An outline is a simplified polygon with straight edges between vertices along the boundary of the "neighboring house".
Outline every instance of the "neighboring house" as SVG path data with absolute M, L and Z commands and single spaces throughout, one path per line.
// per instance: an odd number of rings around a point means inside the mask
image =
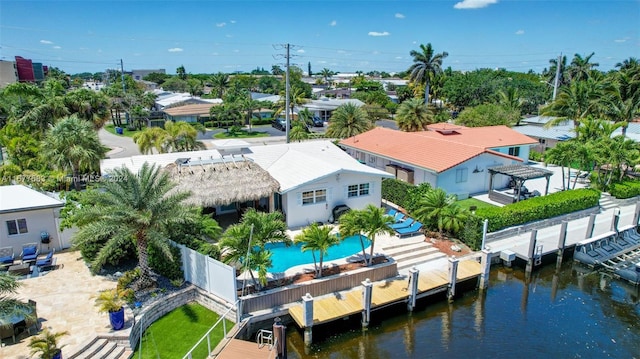
M 525 118 L 520 121 L 521 125 L 513 127 L 513 130 L 530 137 L 538 141 L 536 145 L 532 146 L 531 150 L 541 153 L 545 151 L 548 148 L 553 148 L 558 143 L 575 137 L 575 133 L 573 130 L 573 123 L 567 120 L 557 126 L 553 126 L 546 129 L 545 125 L 555 117 L 541 116 L 533 116 L 535 117 Z
M 397 178 L 416 185 L 426 182 L 434 187 L 441 188 L 450 193 L 455 194 L 462 199 L 471 194 L 488 191 L 489 187 L 489 174 L 487 168 L 517 163 L 528 163 L 529 149 L 536 141 L 505 126 L 495 126 L 470 128 L 443 123 L 428 125 L 428 131 L 414 132 L 406 132 L 379 127 L 353 137 L 341 141 L 340 146 L 346 149 L 347 153 L 361 162 L 378 169 L 386 171 Z M 493 187 L 498 188 L 507 184 L 508 178 L 500 178 L 505 183 L 494 183 Z
M 3 88 L 10 84 L 14 83 L 18 81 L 18 74 L 17 70 L 16 63 L 12 61 L 0 60 L 0 88 Z
M 193 193 L 191 203 L 215 209 L 216 214 L 232 213 L 247 207 L 254 207 L 270 211 L 279 210 L 284 213 L 288 227 L 305 226 L 316 221 L 323 222 L 328 221 L 335 206 L 343 204 L 355 209 L 362 209 L 368 204 L 381 205 L 381 179 L 394 177 L 386 172 L 362 165 L 332 143 L 326 140 L 284 144 L 264 145 L 252 145 L 240 140 L 220 140 L 211 142 L 216 149 L 201 151 L 135 156 L 128 158 L 101 160 L 101 171 L 106 174 L 118 167 L 125 166 L 133 171 L 138 171 L 144 162 L 158 165 L 170 172 L 180 188 L 189 190 Z
M 205 103 L 203 104 L 192 104 L 168 108 L 163 110 L 165 120 L 174 122 L 203 123 L 210 120 L 210 109 L 217 105 L 212 103 Z
M 188 93 L 176 93 L 165 91 L 161 89 L 158 89 L 151 91 L 158 96 L 157 97 L 155 103 L 155 108 L 158 110 L 162 110 L 167 108 L 190 104 L 217 104 L 222 103 L 222 99 L 202 99 L 198 97 L 193 96 Z
M 0 226 L 0 247 L 12 247 L 17 260 L 25 243 L 38 243 L 41 253 L 53 248 L 61 249 L 64 245 L 60 238 L 57 223 L 60 209 L 64 206 L 63 202 L 22 185 L 11 185 L 7 186 L 0 186 Z M 50 243 L 41 243 L 41 232 L 49 234 Z
M 165 69 L 140 69 L 138 70 L 133 70 L 131 71 L 131 75 L 134 80 L 139 81 L 143 80 L 146 76 L 152 73 L 155 73 L 166 74 L 166 73 Z
M 364 105 L 364 103 L 357 99 L 332 99 L 324 97 L 318 100 L 312 100 L 299 106 L 298 110 L 305 108 L 309 109 L 314 115 L 321 118 L 325 122 L 329 120 L 333 112 L 340 106 L 349 103 L 351 103 L 359 107 Z

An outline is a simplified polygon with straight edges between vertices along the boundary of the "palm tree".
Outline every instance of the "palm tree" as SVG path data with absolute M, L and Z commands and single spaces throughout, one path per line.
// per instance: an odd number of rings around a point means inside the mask
M 16 294 L 16 293 L 21 284 L 15 277 L 6 272 L 0 272 L 0 316 L 5 317 L 13 314 L 18 315 L 25 315 L 30 313 L 30 307 L 17 299 L 7 295 Z
M 367 117 L 363 109 L 351 103 L 347 103 L 340 106 L 334 111 L 330 119 L 330 123 L 327 130 L 326 134 L 328 137 L 339 138 L 348 138 L 367 131 L 373 127 L 372 122 Z
M 100 239 L 106 239 L 106 243 L 99 250 L 91 265 L 91 270 L 95 273 L 104 265 L 110 254 L 131 241 L 135 243 L 141 275 L 139 285 L 143 288 L 153 284 L 148 259 L 148 249 L 151 244 L 160 250 L 169 260 L 173 260 L 167 239 L 169 228 L 176 225 L 186 225 L 198 221 L 199 209 L 182 204 L 191 194 L 187 192 L 173 191 L 175 184 L 170 181 L 168 173 L 155 166 L 144 163 L 136 175 L 127 168 L 123 167 L 115 169 L 110 175 L 117 180 L 104 182 L 102 190 L 86 192 L 83 204 L 73 216 L 73 222 L 79 227 L 73 239 L 75 245 L 80 245 Z
M 298 120 L 308 126 L 312 126 L 313 124 L 313 120 L 314 114 L 307 108 L 305 108 L 298 112 Z
M 418 201 L 418 209 L 415 210 L 415 215 L 417 219 L 423 223 L 428 224 L 431 226 L 436 226 L 441 233 L 444 228 L 439 224 L 443 222 L 441 218 L 446 208 L 455 203 L 455 196 L 449 195 L 441 188 L 437 188 L 429 191 L 425 194 L 423 198 Z
M 631 71 L 619 71 L 613 76 L 613 80 L 607 82 L 602 100 L 599 104 L 600 111 L 604 117 L 616 123 L 622 123 L 622 135 L 626 136 L 628 124 L 634 121 L 640 114 L 640 76 L 629 73 Z
M 557 66 L 560 65 L 560 71 L 558 81 L 558 87 L 561 88 L 569 84 L 570 80 L 567 67 L 567 57 L 562 55 L 559 62 L 557 58 L 549 59 L 550 67 L 551 68 L 543 70 L 543 76 L 546 80 L 549 85 L 554 86 L 556 78 Z
M 461 230 L 463 229 L 470 214 L 469 210 L 453 202 L 450 206 L 445 207 L 438 218 L 438 228 L 440 232 L 445 231 L 453 235 L 457 234 Z
M 331 234 L 332 227 L 328 226 L 320 226 L 316 222 L 303 229 L 295 238 L 296 242 L 302 243 L 301 251 L 311 251 L 313 256 L 315 269 L 317 278 L 322 277 L 323 261 L 324 256 L 326 255 L 330 247 L 339 244 L 341 240 L 338 236 Z M 316 252 L 318 252 L 318 261 L 316 261 Z
M 363 239 L 363 229 L 361 215 L 361 211 L 356 210 L 352 210 L 347 212 L 340 216 L 339 221 L 339 231 L 340 235 L 344 238 L 357 235 L 360 241 L 362 252 L 362 257 L 364 262 L 367 263 L 366 258 L 365 243 Z
M 76 189 L 78 189 L 78 179 L 80 171 L 98 171 L 99 167 L 99 160 L 103 159 L 109 148 L 102 145 L 95 130 L 90 122 L 84 121 L 75 116 L 71 116 L 61 120 L 49 131 L 48 131 L 42 144 L 42 156 L 59 169 L 68 170 L 72 172 Z
M 330 81 L 330 78 L 336 74 L 336 73 L 327 68 L 323 68 L 320 74 L 323 77 L 325 84 L 329 85 Z
M 110 99 L 103 93 L 93 91 L 85 88 L 81 88 L 68 93 L 65 97 L 66 104 L 72 114 L 77 114 L 79 118 L 91 122 L 96 129 L 101 128 L 111 115 L 109 107 L 110 105 Z
M 218 98 L 222 98 L 226 90 L 229 86 L 229 76 L 226 74 L 219 72 L 217 73 L 212 75 L 211 77 L 211 81 L 213 89 L 217 91 L 217 96 Z
M 571 81 L 580 81 L 585 80 L 591 77 L 591 73 L 592 69 L 600 65 L 597 63 L 589 63 L 594 54 L 594 51 L 592 53 L 583 58 L 580 54 L 575 54 L 568 69 L 568 73 Z
M 360 216 L 362 228 L 362 232 L 371 240 L 370 251 L 368 262 L 368 266 L 372 264 L 376 236 L 382 234 L 393 234 L 394 230 L 390 227 L 390 223 L 393 223 L 393 217 L 386 214 L 384 208 L 379 207 L 369 204 L 362 210 L 360 210 Z
M 550 163 L 562 166 L 561 167 L 562 177 L 562 190 L 569 189 L 570 175 L 565 176 L 564 168 L 567 167 L 570 172 L 570 164 L 574 159 L 574 155 L 576 148 L 575 141 L 564 141 L 559 143 L 552 148 L 546 150 L 544 158 L 545 163 Z M 566 179 L 566 186 L 565 183 L 565 177 Z
M 300 121 L 296 121 L 290 130 L 289 133 L 290 140 L 295 141 L 302 142 L 300 141 L 308 139 L 310 138 L 310 134 L 308 128 L 307 130 L 307 125 Z
M 58 342 L 61 337 L 70 334 L 66 331 L 52 333 L 49 329 L 45 328 L 42 333 L 35 337 L 32 337 L 28 345 L 30 349 L 30 353 L 32 356 L 38 354 L 39 359 L 52 359 L 59 355 L 62 348 L 66 345 L 59 345 Z
M 621 71 L 628 70 L 640 67 L 640 62 L 637 58 L 631 57 L 630 58 L 618 63 L 616 63 L 615 67 L 618 67 Z
M 166 138 L 165 136 L 163 146 L 166 152 L 175 152 L 194 151 L 201 150 L 206 148 L 202 142 L 197 140 L 198 129 L 191 124 L 182 121 L 176 122 L 166 120 L 165 125 Z M 203 126 L 199 126 L 201 134 L 206 132 Z
M 434 118 L 433 111 L 420 99 L 413 98 L 402 103 L 399 107 L 396 115 L 396 119 L 398 126 L 402 131 L 411 132 L 415 132 L 423 130 L 426 130 L 428 125 L 434 122 Z
M 260 289 L 260 286 L 264 286 L 268 283 L 267 276 L 268 270 L 272 265 L 271 257 L 273 252 L 263 249 L 252 249 L 250 253 L 249 268 L 249 273 L 256 288 Z M 256 271 L 258 275 L 258 279 L 257 281 L 252 271 Z
M 517 127 L 520 123 L 520 119 L 522 108 L 523 102 L 519 95 L 517 88 L 513 87 L 509 87 L 505 90 L 499 90 L 498 95 L 498 103 L 504 107 L 508 109 L 517 113 L 518 119 L 516 123 Z
M 544 107 L 541 111 L 541 115 L 546 116 L 552 116 L 557 117 L 545 124 L 546 128 L 558 125 L 567 120 L 573 121 L 574 129 L 578 127 L 581 121 L 590 115 L 596 114 L 597 110 L 598 99 L 602 96 L 601 85 L 594 80 L 590 79 L 583 81 L 577 81 L 573 82 L 567 87 L 562 88 L 556 100 Z
M 413 58 L 414 64 L 409 67 L 408 72 L 410 72 L 409 80 L 413 83 L 425 83 L 425 104 L 430 104 L 429 99 L 430 85 L 434 76 L 442 72 L 442 65 L 443 59 L 447 57 L 449 53 L 445 52 L 435 54 L 431 44 L 429 42 L 425 47 L 424 43 L 420 45 L 420 51 L 413 50 L 409 53 Z
M 137 144 L 139 149 L 141 153 L 145 154 L 149 154 L 153 153 L 154 148 L 158 153 L 166 153 L 165 149 L 163 145 L 167 136 L 167 134 L 165 130 L 159 127 L 148 127 L 134 134 L 132 140 Z

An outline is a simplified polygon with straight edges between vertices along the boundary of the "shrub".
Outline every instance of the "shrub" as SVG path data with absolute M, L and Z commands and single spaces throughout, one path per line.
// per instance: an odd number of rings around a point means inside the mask
M 396 204 L 404 208 L 407 204 L 409 199 L 409 192 L 414 186 L 408 183 L 395 179 L 384 179 L 382 182 L 382 197 L 386 200 Z
M 624 199 L 634 197 L 640 195 L 640 181 L 630 180 L 618 183 L 614 183 L 609 186 L 609 193 L 616 198 L 620 199 Z
M 207 128 L 211 128 L 215 127 L 213 121 L 205 121 L 203 125 Z
M 118 279 L 117 288 L 119 290 L 123 290 L 129 287 L 134 281 L 140 277 L 141 273 L 141 272 L 140 268 L 137 268 L 133 269 L 126 272 Z
M 543 153 L 542 153 L 535 151 L 530 151 L 529 154 L 529 160 L 535 161 L 538 162 L 542 162 L 543 158 Z
M 546 196 L 538 197 L 500 207 L 479 208 L 476 212 L 476 216 L 483 220 L 488 218 L 489 222 L 488 232 L 493 232 L 511 226 L 523 224 L 534 221 L 554 217 L 565 214 L 590 208 L 598 205 L 600 195 L 599 191 L 592 189 L 577 189 L 554 193 Z
M 167 258 L 161 250 L 155 246 L 150 245 L 148 250 L 149 264 L 154 271 L 170 280 L 175 280 L 185 277 L 181 268 L 181 255 L 179 247 L 170 246 L 170 250 L 172 255 L 172 260 Z
M 271 118 L 257 118 L 253 117 L 251 120 L 251 124 L 254 125 L 261 125 L 272 124 L 270 123 L 274 120 Z
M 460 239 L 468 246 L 473 250 L 476 251 L 481 249 L 482 239 L 482 232 L 483 220 L 479 217 L 473 214 L 468 217 L 464 228 L 460 235 Z

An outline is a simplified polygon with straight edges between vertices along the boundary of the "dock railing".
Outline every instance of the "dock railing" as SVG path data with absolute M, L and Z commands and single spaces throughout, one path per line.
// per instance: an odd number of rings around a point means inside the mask
M 192 356 L 193 353 L 206 338 L 207 344 L 207 350 L 208 348 L 207 357 L 211 354 L 212 350 L 211 343 L 211 333 L 222 321 L 223 331 L 223 339 L 226 339 L 227 337 L 226 317 L 231 310 L 238 307 L 239 299 L 233 305 L 228 308 L 226 312 L 222 314 L 218 320 L 214 324 L 188 352 L 184 355 L 182 359 L 193 359 Z

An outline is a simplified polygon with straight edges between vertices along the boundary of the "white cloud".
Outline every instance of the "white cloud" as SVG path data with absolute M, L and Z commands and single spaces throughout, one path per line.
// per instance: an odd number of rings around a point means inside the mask
M 401 56 L 397 56 L 394 58 L 399 60 L 404 58 Z
M 378 37 L 383 36 L 389 36 L 390 34 L 390 33 L 386 31 L 382 32 L 378 32 L 372 31 L 367 34 L 370 36 Z
M 297 53 L 305 53 L 305 50 L 301 49 L 297 50 Z
M 234 36 L 232 35 L 228 34 L 224 36 L 227 38 L 231 38 Z
M 337 25 L 337 21 L 336 20 L 332 20 L 334 21 L 331 21 L 329 25 L 331 26 L 335 26 Z
M 417 41 L 413 41 L 412 44 L 417 44 Z
M 489 5 L 498 3 L 498 0 L 463 0 L 463 1 L 456 3 L 454 6 L 455 9 L 474 9 L 483 8 L 489 6 Z
M 322 64 L 326 64 L 327 62 L 328 61 L 321 60 L 316 63 Z
M 224 22 L 220 23 L 216 23 L 216 27 L 222 27 L 226 26 L 226 23 Z
M 61 49 L 61 46 L 53 46 L 53 49 Z
M 48 40 L 40 40 L 40 43 L 43 44 L 53 44 L 53 42 Z
M 519 30 L 518 30 L 514 33 L 517 35 L 522 35 L 526 32 L 525 31 L 521 29 Z
M 623 43 L 627 41 L 628 39 L 629 41 L 629 37 L 624 37 L 626 38 L 619 39 L 615 39 L 614 42 L 619 43 Z
M 405 17 L 405 15 L 401 13 L 396 13 L 395 16 L 395 18 L 402 19 L 406 18 Z
M 167 50 L 170 52 L 181 52 L 184 50 L 181 48 L 175 47 L 177 48 L 171 48 Z
M 341 54 L 345 54 L 347 52 L 344 50 L 338 50 L 337 53 Z
M 232 24 L 235 24 L 236 22 L 236 20 L 230 20 L 231 25 Z

